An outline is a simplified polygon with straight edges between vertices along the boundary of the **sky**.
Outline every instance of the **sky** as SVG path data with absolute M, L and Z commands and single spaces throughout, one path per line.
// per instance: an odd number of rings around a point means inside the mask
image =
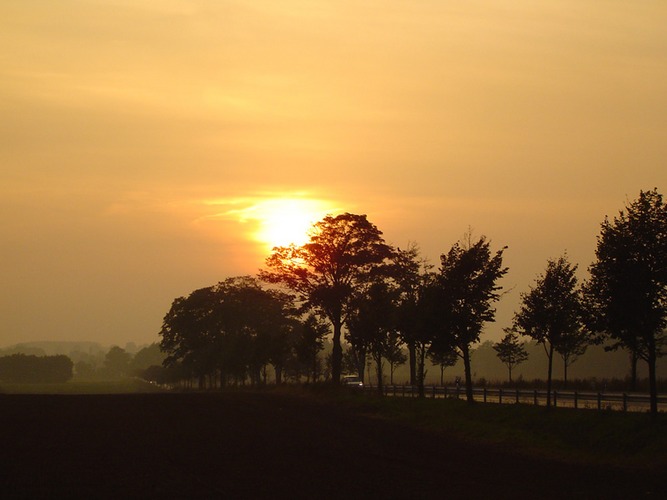
M 497 306 L 497 321 L 486 328 L 481 340 L 498 340 L 525 292 L 551 259 L 566 252 L 585 280 L 603 218 L 614 215 L 643 190 L 655 188 L 667 195 L 667 4 L 663 1 L 532 0 L 500 1 L 416 0 L 256 1 L 186 0 L 2 0 L 0 4 L 0 347 L 28 341 L 91 340 L 105 345 L 154 342 L 173 299 L 232 276 L 257 273 L 273 244 L 298 222 L 276 222 L 279 216 L 307 224 L 329 213 L 365 213 L 390 243 L 403 248 L 415 241 L 432 264 L 469 230 L 491 239 L 492 250 L 505 246 L 505 294 Z

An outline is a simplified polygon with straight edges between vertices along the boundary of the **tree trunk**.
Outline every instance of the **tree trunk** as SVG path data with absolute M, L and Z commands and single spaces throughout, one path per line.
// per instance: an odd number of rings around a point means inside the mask
M 425 397 L 424 385 L 425 373 L 425 354 L 426 350 L 424 345 L 421 345 L 419 350 L 418 363 L 418 378 L 417 382 L 418 388 L 418 394 L 421 399 Z
M 410 381 L 410 385 L 412 386 L 416 385 L 417 366 L 417 362 L 416 347 L 414 341 L 408 344 L 409 357 L 409 361 L 410 375 L 409 373 Z
M 378 382 L 377 385 L 378 393 L 383 396 L 383 380 L 382 359 L 381 355 L 376 355 L 375 358 L 376 364 L 377 378 Z
M 651 334 L 648 340 L 648 363 L 650 398 L 650 412 L 652 417 L 656 417 L 658 413 L 657 396 L 656 369 L 656 353 L 655 338 L 653 334 Z
M 563 357 L 564 363 L 564 374 L 563 389 L 565 389 L 567 388 L 567 384 L 568 378 L 567 379 L 568 362 L 566 357 Z
M 357 373 L 361 381 L 364 382 L 366 373 L 366 362 L 367 354 L 366 349 L 362 347 L 358 349 L 354 348 L 354 351 L 356 362 Z M 368 381 L 369 385 L 371 381 L 371 376 L 370 372 L 368 373 L 369 377 Z
M 630 350 L 631 373 L 631 391 L 636 391 L 637 383 L 637 370 L 638 356 L 635 350 Z
M 552 368 L 553 354 L 554 350 L 552 345 L 550 344 L 548 352 L 548 368 L 547 391 L 547 409 L 551 408 L 551 399 L 552 377 Z
M 333 321 L 333 333 L 332 366 L 332 383 L 335 385 L 340 385 L 342 358 L 341 335 L 342 325 L 340 320 Z
M 511 365 L 508 365 L 509 377 L 509 383 L 512 384 L 512 369 Z
M 281 385 L 282 383 L 282 376 L 283 368 L 281 365 L 277 365 L 273 368 L 275 369 L 276 385 Z
M 468 344 L 464 344 L 461 349 L 463 356 L 465 374 L 466 394 L 466 398 L 469 403 L 474 403 L 472 384 L 471 368 L 470 359 L 469 348 Z

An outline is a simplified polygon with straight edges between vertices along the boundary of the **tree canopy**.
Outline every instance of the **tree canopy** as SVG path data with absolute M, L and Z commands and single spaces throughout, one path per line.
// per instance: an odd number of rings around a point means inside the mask
M 165 317 L 161 331 L 161 348 L 169 354 L 165 362 L 167 366 L 180 363 L 194 376 L 200 379 L 200 385 L 204 385 L 204 377 L 218 374 L 222 377 L 244 377 L 248 375 L 255 381 L 259 381 L 261 368 L 270 362 L 276 367 L 278 375 L 285 361 L 287 343 L 284 339 L 295 325 L 290 297 L 276 291 L 263 289 L 255 278 L 245 276 L 228 279 L 213 286 L 194 291 L 187 297 L 178 297 Z
M 494 303 L 502 297 L 499 281 L 509 270 L 502 265 L 505 247 L 493 252 L 485 236 L 473 241 L 471 232 L 440 256 L 440 267 L 435 271 L 421 259 L 417 245 L 411 243 L 405 251 L 385 244 L 381 231 L 364 216 L 346 213 L 327 217 L 312 226 L 307 244 L 274 248 L 258 278 L 232 278 L 175 300 L 163 323 L 160 348 L 168 354 L 165 363 L 191 378 L 215 377 L 258 380 L 268 364 L 274 365 L 278 383 L 283 371 L 296 381 L 304 374 L 315 380 L 322 372 L 339 384 L 342 366 L 341 334 L 346 327 L 346 340 L 351 343 L 349 368 L 362 374 L 369 354 L 376 363 L 379 388 L 383 383 L 383 362 L 403 363 L 403 347 L 408 349 L 410 364 L 410 382 L 419 386 L 422 395 L 426 354 L 442 366 L 453 363 L 452 352 L 464 361 L 467 400 L 472 400 L 471 345 L 479 341 L 485 324 L 495 320 Z M 590 268 L 591 278 L 580 291 L 576 275 L 577 267 L 565 256 L 547 261 L 546 269 L 527 293 L 522 294 L 520 309 L 515 313 L 512 332 L 494 347 L 509 371 L 525 358 L 515 333 L 530 336 L 543 346 L 548 356 L 548 389 L 551 396 L 553 354 L 561 354 L 567 384 L 567 368 L 582 354 L 591 341 L 612 338 L 614 347 L 624 347 L 648 362 L 650 377 L 655 378 L 655 359 L 662 354 L 667 320 L 667 210 L 657 190 L 644 192 L 613 220 L 605 219 L 598 241 L 597 260 Z M 317 355 L 327 334 L 332 333 L 332 351 L 323 367 Z
M 391 335 L 396 329 L 396 307 L 398 295 L 398 289 L 387 280 L 377 280 L 369 286 L 365 294 L 358 297 L 354 302 L 354 308 L 348 320 L 348 331 L 347 340 L 359 351 L 369 353 L 375 362 L 376 368 L 378 392 L 382 393 L 383 382 L 382 377 L 383 360 L 395 346 L 397 337 Z
M 650 191 L 640 191 L 639 197 L 630 203 L 611 220 L 607 217 L 602 224 L 596 250 L 596 260 L 589 268 L 591 279 L 585 286 L 587 302 L 590 310 L 590 324 L 593 329 L 616 342 L 615 347 L 624 347 L 648 362 L 651 399 L 651 412 L 657 412 L 657 391 L 655 377 L 655 364 L 657 357 L 661 355 L 665 339 L 664 331 L 667 324 L 667 208 L 656 188 Z
M 73 363 L 67 355 L 41 356 L 19 354 L 12 354 L 14 355 L 0 357 L 0 381 L 4 382 L 27 383 L 61 383 L 66 382 L 72 378 L 73 372 Z
M 509 270 L 501 264 L 505 247 L 492 254 L 488 240 L 483 236 L 473 244 L 469 233 L 466 241 L 454 244 L 448 253 L 441 255 L 441 265 L 436 280 L 439 316 L 439 325 L 432 342 L 431 349 L 436 353 L 445 353 L 455 346 L 464 362 L 467 401 L 473 402 L 472 385 L 472 375 L 470 363 L 470 345 L 479 341 L 484 322 L 495 321 L 495 310 L 491 305 L 499 299 L 501 287 L 496 282 Z
M 577 266 L 570 263 L 566 256 L 562 256 L 557 259 L 550 259 L 547 263 L 546 271 L 536 279 L 536 283 L 529 292 L 521 295 L 521 307 L 514 317 L 514 326 L 518 332 L 532 338 L 544 346 L 548 359 L 547 394 L 547 406 L 551 406 L 551 392 L 553 357 L 554 351 L 570 352 L 574 344 L 573 339 L 581 336 L 582 324 L 582 306 L 575 273 Z
M 332 379 L 335 384 L 340 382 L 342 354 L 341 335 L 343 325 L 347 322 L 354 298 L 364 290 L 377 270 L 391 255 L 391 250 L 382 237 L 382 232 L 363 215 L 345 213 L 337 216 L 328 216 L 314 225 L 309 235 L 309 242 L 301 246 L 276 247 L 266 261 L 267 268 L 260 273 L 260 278 L 270 283 L 281 284 L 296 295 L 304 310 L 314 309 L 330 321 L 333 328 Z

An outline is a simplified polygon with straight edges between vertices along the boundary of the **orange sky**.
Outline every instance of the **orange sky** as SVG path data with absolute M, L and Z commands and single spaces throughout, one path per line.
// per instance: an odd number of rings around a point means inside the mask
M 667 4 L 660 1 L 447 1 L 272 1 L 32 0 L 0 3 L 0 220 L 2 224 L 0 314 L 0 346 L 39 339 L 94 340 L 104 343 L 153 342 L 173 298 L 234 275 L 255 272 L 262 264 L 267 244 L 257 241 L 262 209 L 270 199 L 286 197 L 308 203 L 311 211 L 334 209 L 368 214 L 394 245 L 416 241 L 434 263 L 470 226 L 498 246 L 508 245 L 506 286 L 513 289 L 498 306 L 498 322 L 489 326 L 484 338 L 496 340 L 524 292 L 549 259 L 567 251 L 585 272 L 592 259 L 599 223 L 643 190 L 656 187 L 667 195 L 667 29 Z

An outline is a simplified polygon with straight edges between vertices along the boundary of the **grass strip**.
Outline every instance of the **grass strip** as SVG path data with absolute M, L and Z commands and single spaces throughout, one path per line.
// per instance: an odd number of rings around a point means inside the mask
M 629 467 L 654 468 L 667 466 L 667 415 L 659 414 L 656 419 L 645 413 L 626 413 L 607 410 L 603 411 L 560 408 L 546 408 L 523 404 L 471 404 L 454 398 L 446 399 L 384 397 L 347 390 L 314 386 L 309 389 L 310 394 L 346 405 L 354 411 L 375 417 L 388 419 L 434 432 L 443 433 L 456 438 L 511 448 L 521 453 L 544 456 L 584 463 L 607 463 Z

